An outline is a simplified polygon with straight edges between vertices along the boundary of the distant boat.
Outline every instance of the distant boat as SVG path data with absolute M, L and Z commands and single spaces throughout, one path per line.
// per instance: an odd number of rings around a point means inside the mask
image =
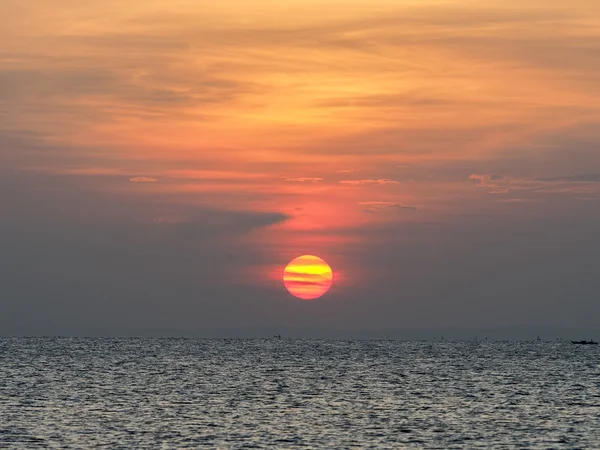
M 574 344 L 583 345 L 598 345 L 598 342 L 596 342 L 592 340 L 586 341 L 587 340 L 583 340 L 579 341 L 570 341 Z

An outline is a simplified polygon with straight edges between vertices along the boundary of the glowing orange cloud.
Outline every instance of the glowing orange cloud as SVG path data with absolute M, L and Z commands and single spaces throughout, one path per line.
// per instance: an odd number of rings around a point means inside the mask
M 289 263 L 284 270 L 283 278 L 286 289 L 293 295 L 304 300 L 312 300 L 321 297 L 330 289 L 333 279 L 333 272 L 329 265 L 322 259 L 318 257 L 310 255 L 305 255 L 296 258 Z

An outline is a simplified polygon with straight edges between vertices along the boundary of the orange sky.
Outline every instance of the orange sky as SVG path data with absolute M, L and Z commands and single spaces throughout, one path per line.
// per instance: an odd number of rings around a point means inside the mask
M 140 207 L 136 220 L 158 227 L 197 221 L 197 209 L 281 215 L 235 239 L 264 255 L 258 268 L 245 265 L 236 276 L 240 281 L 269 286 L 273 267 L 281 267 L 298 254 L 318 254 L 343 272 L 338 289 L 346 283 L 365 286 L 372 270 L 347 254 L 389 239 L 401 243 L 415 238 L 392 230 L 424 224 L 452 224 L 472 216 L 505 222 L 568 215 L 572 204 L 600 206 L 598 123 L 600 116 L 600 12 L 596 1 L 580 0 L 551 4 L 545 1 L 397 1 L 385 0 L 265 1 L 231 0 L 226 2 L 146 0 L 89 2 L 4 0 L 0 33 L 1 165 L 7 170 L 38 177 L 67 177 L 75 188 L 115 198 L 129 198 Z

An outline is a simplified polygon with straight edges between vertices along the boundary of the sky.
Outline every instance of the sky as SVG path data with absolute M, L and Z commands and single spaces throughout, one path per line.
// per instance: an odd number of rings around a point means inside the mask
M 146 0 L 87 2 L 72 0 L 3 0 L 0 6 L 0 323 L 1 334 L 127 334 L 276 326 L 355 330 L 463 328 L 517 326 L 595 327 L 600 314 L 600 4 L 595 0 L 548 1 L 484 0 L 224 0 Z M 283 269 L 295 257 L 308 254 L 324 258 L 334 270 L 332 289 L 318 300 L 303 301 L 288 294 L 282 280 Z

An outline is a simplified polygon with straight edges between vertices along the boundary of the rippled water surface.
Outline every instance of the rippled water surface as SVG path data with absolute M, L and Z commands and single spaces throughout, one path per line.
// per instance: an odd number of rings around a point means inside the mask
M 566 343 L 344 341 L 280 340 L 0 338 L 0 448 L 72 447 L 191 448 L 288 448 L 307 447 L 330 448 L 600 448 L 600 349 L 596 346 L 576 346 Z

